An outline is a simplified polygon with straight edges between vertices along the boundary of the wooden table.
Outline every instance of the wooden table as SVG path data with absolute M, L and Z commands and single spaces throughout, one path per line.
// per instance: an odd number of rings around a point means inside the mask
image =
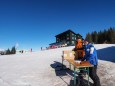
M 77 63 L 77 61 L 73 59 L 68 58 L 64 58 L 64 60 L 67 60 L 70 64 L 71 65 L 72 64 L 74 68 L 74 86 L 76 86 L 77 85 L 76 80 L 76 76 L 77 70 L 76 69 L 82 68 L 86 68 L 85 72 L 86 71 L 87 71 L 88 77 L 88 86 L 89 84 L 89 67 L 93 67 L 93 65 L 86 61 L 82 61 L 81 63 Z M 70 68 L 71 70 L 71 67 Z

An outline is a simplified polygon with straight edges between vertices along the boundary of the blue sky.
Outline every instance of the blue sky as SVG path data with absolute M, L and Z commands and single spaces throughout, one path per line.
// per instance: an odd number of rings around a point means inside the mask
M 41 46 L 42 47 L 44 48 L 48 46 L 48 44 L 55 42 L 55 35 L 59 34 L 60 33 L 69 29 L 73 30 L 74 32 L 79 33 L 84 37 L 85 37 L 86 33 L 94 31 L 98 31 L 102 30 L 107 29 L 110 27 L 115 27 L 115 0 L 0 0 L 0 40 L 1 38 L 0 44 L 0 48 L 1 48 L 5 49 L 10 48 L 17 43 L 19 44 L 18 50 L 19 49 L 28 49 L 33 48 L 33 50 L 39 50 Z

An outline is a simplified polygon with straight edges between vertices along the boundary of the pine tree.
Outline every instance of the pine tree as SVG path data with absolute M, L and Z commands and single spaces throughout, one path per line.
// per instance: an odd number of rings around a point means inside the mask
M 105 29 L 103 33 L 104 43 L 107 43 L 108 41 L 107 31 Z
M 115 28 L 113 28 L 113 44 L 115 44 Z
M 16 50 L 15 46 L 13 46 L 11 52 L 11 54 L 16 54 Z
M 98 36 L 96 31 L 94 31 L 94 43 L 98 43 Z
M 110 35 L 109 34 L 110 39 L 110 43 L 115 43 L 115 34 L 114 29 L 110 27 L 109 31 Z
M 90 43 L 92 42 L 92 38 L 90 33 L 88 33 L 87 35 L 86 33 L 86 38 L 84 39 L 88 39 Z
M 9 55 L 7 54 L 11 54 L 9 47 L 7 51 L 6 49 L 6 54 Z
M 110 27 L 108 30 L 105 30 L 97 32 L 95 31 L 90 34 L 91 33 L 86 34 L 86 38 L 90 40 L 90 42 L 99 43 L 111 43 L 115 44 L 115 28 Z
M 102 31 L 98 32 L 98 43 L 102 43 L 101 38 L 101 36 L 102 32 L 100 32 Z
M 92 42 L 94 43 L 95 42 L 94 37 L 94 32 L 91 33 Z

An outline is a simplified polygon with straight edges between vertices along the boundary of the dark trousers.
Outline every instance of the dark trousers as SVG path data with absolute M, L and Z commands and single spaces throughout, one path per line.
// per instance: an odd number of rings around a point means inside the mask
M 100 84 L 100 80 L 97 74 L 97 66 L 93 66 L 95 67 L 90 67 L 89 70 L 89 75 L 92 80 L 93 80 L 94 84 L 94 86 L 102 86 Z
M 97 75 L 97 66 L 93 66 L 95 67 L 90 67 L 89 70 L 89 75 L 91 79 L 92 79 L 94 83 L 93 86 L 102 86 L 100 84 L 100 80 L 98 76 Z M 83 69 L 85 68 L 79 68 L 83 70 L 80 70 L 80 74 L 81 73 L 84 74 L 82 73 L 86 74 L 86 73 Z

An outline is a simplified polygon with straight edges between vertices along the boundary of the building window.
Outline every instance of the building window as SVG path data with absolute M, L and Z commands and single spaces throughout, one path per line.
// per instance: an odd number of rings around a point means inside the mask
M 73 32 L 72 35 L 73 36 L 74 36 Z
M 72 40 L 72 44 L 75 44 L 74 40 L 73 42 Z
M 79 38 L 79 36 L 76 37 Z
M 71 42 L 67 41 L 67 45 L 68 44 Z
M 60 40 L 61 39 L 57 38 L 57 42 L 60 42 Z
M 69 37 L 67 37 L 67 40 L 69 40 Z
M 66 36 L 69 36 L 69 34 L 66 34 Z
M 76 38 L 72 37 L 73 40 Z

